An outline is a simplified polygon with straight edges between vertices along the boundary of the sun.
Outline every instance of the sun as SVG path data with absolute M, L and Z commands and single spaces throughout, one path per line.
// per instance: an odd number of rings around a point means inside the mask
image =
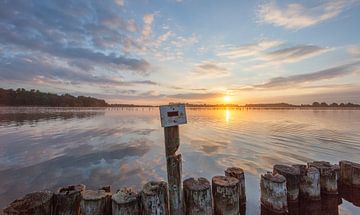
M 224 98 L 223 99 L 225 103 L 230 103 L 231 101 L 231 97 L 229 96 L 224 96 Z

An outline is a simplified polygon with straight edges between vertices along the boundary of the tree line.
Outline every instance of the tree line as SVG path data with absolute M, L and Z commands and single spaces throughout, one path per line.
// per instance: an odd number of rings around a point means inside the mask
M 103 100 L 91 97 L 79 96 L 75 96 L 68 94 L 59 95 L 51 93 L 45 93 L 38 90 L 30 89 L 32 90 L 26 90 L 23 88 L 19 88 L 15 90 L 11 89 L 6 89 L 0 88 L 0 106 L 39 106 L 62 107 L 105 107 L 110 105 Z

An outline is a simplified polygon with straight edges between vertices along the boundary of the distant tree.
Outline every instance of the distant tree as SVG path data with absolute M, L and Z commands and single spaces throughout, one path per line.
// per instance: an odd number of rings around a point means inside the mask
M 90 97 L 86 97 L 82 96 L 76 97 L 69 94 L 60 95 L 48 93 L 43 93 L 38 90 L 32 89 L 27 91 L 23 88 L 19 88 L 15 91 L 11 89 L 8 90 L 0 88 L 0 106 L 41 106 L 64 107 L 101 107 L 110 106 L 103 100 Z
M 314 107 L 319 107 L 320 105 L 320 103 L 318 102 L 313 102 L 312 105 Z

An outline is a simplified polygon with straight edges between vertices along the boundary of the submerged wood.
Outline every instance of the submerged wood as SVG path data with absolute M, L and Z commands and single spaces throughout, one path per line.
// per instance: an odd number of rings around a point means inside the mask
M 287 193 L 287 197 L 288 201 L 293 201 L 297 202 L 299 199 L 299 192 L 300 174 L 300 170 L 297 168 L 291 166 L 283 165 L 274 165 L 273 170 L 274 173 L 277 173 L 284 176 L 286 179 Z
M 57 215 L 78 215 L 80 212 L 80 202 L 82 197 L 81 194 L 85 189 L 85 185 L 80 184 L 78 185 L 72 185 L 65 187 L 61 188 L 56 192 L 54 194 L 54 214 Z
M 24 214 L 29 215 L 47 215 L 52 213 L 52 207 L 53 193 L 49 191 L 40 191 L 42 192 L 38 192 L 30 193 L 21 198 L 18 199 L 14 201 L 7 207 L 3 210 L 4 214 L 7 215 L 20 215 Z
M 287 194 L 286 181 L 285 177 L 279 174 L 273 174 L 269 172 L 261 176 L 260 184 L 261 190 L 261 203 L 263 207 L 270 211 L 281 214 L 286 214 L 287 212 Z
M 82 198 L 80 204 L 80 210 L 82 215 L 95 215 L 110 214 L 111 212 L 111 192 L 106 192 L 105 190 L 101 189 L 99 190 L 86 190 L 82 192 Z
M 229 176 L 237 178 L 239 180 L 240 198 L 240 207 L 242 207 L 242 205 L 246 204 L 246 200 L 245 183 L 245 177 L 244 170 L 240 168 L 236 167 L 230 167 L 225 170 L 225 176 Z
M 169 215 L 168 194 L 167 183 L 163 181 L 159 182 L 156 182 L 152 181 L 145 184 L 141 193 L 142 213 L 144 215 Z
M 207 179 L 203 178 L 193 179 L 195 178 L 191 178 L 184 180 L 183 184 L 184 200 L 184 210 L 186 215 L 211 215 L 212 213 L 212 196 L 210 183 Z
M 140 197 L 138 193 L 129 188 L 123 188 L 120 190 L 112 196 L 112 215 L 139 215 L 141 214 L 140 205 Z
M 239 206 L 239 197 L 240 195 L 239 190 L 240 192 L 239 185 L 239 180 L 233 177 L 225 176 L 214 176 L 212 179 L 212 189 L 214 204 L 214 214 L 217 215 L 238 215 L 240 211 Z

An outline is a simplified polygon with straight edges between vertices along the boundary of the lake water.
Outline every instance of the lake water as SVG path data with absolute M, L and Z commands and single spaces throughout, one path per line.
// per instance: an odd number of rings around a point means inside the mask
M 46 189 L 54 190 L 63 185 L 82 183 L 94 189 L 104 185 L 112 185 L 112 191 L 126 185 L 138 189 L 149 180 L 166 180 L 166 169 L 163 130 L 160 125 L 158 108 L 131 108 L 89 109 L 59 108 L 0 108 L 0 209 L 13 200 L 29 192 Z M 259 214 L 259 179 L 261 174 L 272 169 L 273 164 L 287 164 L 303 163 L 315 160 L 324 160 L 336 163 L 343 159 L 360 163 L 360 110 L 257 110 L 223 109 L 187 109 L 188 124 L 180 127 L 181 146 L 178 152 L 183 155 L 183 178 L 192 177 L 205 177 L 210 180 L 213 175 L 222 175 L 225 168 L 232 166 L 242 167 L 246 172 L 247 214 Z M 344 199 L 339 207 L 339 214 L 360 214 L 360 209 Z

